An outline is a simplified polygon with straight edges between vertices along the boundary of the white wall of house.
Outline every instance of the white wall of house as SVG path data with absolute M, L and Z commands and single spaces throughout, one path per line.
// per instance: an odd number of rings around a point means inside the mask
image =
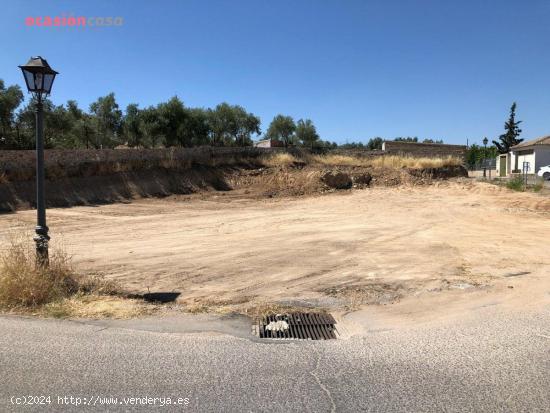
M 517 170 L 518 168 L 521 173 L 523 169 L 523 162 L 529 162 L 530 169 L 529 169 L 528 173 L 532 174 L 536 173 L 535 171 L 536 163 L 536 159 L 538 151 L 532 148 L 524 149 L 517 151 L 513 151 L 510 158 L 511 164 L 511 170 L 510 172 L 515 170 L 517 165 Z M 517 163 L 515 162 L 517 157 Z
M 507 168 L 506 175 L 510 175 L 512 171 L 516 168 L 516 156 L 517 158 L 517 167 L 522 172 L 523 162 L 529 162 L 530 166 L 529 174 L 536 174 L 541 167 L 550 165 L 550 145 L 537 145 L 531 147 L 523 148 L 519 151 L 513 151 L 506 155 L 507 157 Z M 500 176 L 500 157 L 505 155 L 499 155 L 496 162 L 497 176 Z

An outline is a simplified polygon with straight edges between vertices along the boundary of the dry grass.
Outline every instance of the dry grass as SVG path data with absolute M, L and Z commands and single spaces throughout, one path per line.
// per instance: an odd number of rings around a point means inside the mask
M 10 244 L 0 257 L 0 306 L 5 308 L 24 307 L 35 307 L 75 294 L 79 289 L 79 280 L 70 265 L 69 259 L 65 254 L 57 252 L 52 253 L 50 257 L 50 266 L 44 267 L 35 265 L 35 257 L 33 249 L 23 243 L 13 239 Z
M 180 307 L 184 312 L 193 313 L 191 314 L 206 313 L 227 314 L 242 313 L 241 309 L 246 307 L 246 304 L 250 302 L 255 297 L 247 296 L 243 296 L 230 299 L 202 299 L 191 302 L 184 302 L 180 303 Z
M 449 156 L 440 158 L 421 158 L 408 156 L 388 155 L 365 158 L 340 155 L 332 155 L 314 155 L 310 157 L 309 162 L 330 166 L 350 166 L 373 167 L 380 167 L 396 169 L 407 168 L 417 169 L 436 168 L 460 165 L 464 162 L 458 157 Z
M 109 296 L 93 293 L 91 294 L 77 294 L 71 297 L 49 303 L 35 310 L 33 313 L 37 315 L 60 318 L 85 318 L 98 319 L 105 318 L 126 319 L 140 317 L 154 314 L 160 308 L 154 305 L 145 303 L 141 300 L 127 299 L 116 296 Z
M 357 157 L 340 155 L 329 154 L 327 155 L 312 155 L 308 157 L 308 162 L 314 164 L 318 164 L 330 166 L 370 166 L 372 163 L 372 159 L 368 158 L 361 158 Z
M 288 153 L 276 153 L 269 156 L 264 157 L 261 162 L 266 166 L 273 167 L 283 166 L 287 166 L 292 164 L 298 161 L 294 156 Z
M 312 165 L 335 166 L 379 167 L 396 169 L 407 168 L 417 169 L 436 168 L 461 165 L 463 162 L 460 158 L 451 156 L 436 158 L 418 157 L 394 155 L 388 155 L 372 157 L 357 157 L 345 155 L 328 154 L 324 155 L 304 155 L 304 159 L 298 159 L 294 156 L 288 153 L 276 153 L 263 159 L 262 163 L 268 167 L 287 166 L 302 161 Z
M 322 308 L 285 305 L 275 303 L 265 302 L 262 303 L 256 304 L 251 306 L 240 309 L 239 313 L 245 314 L 253 319 L 257 320 L 271 314 L 287 314 L 303 312 L 314 313 L 323 313 L 327 311 Z
M 9 181 L 6 174 L 3 172 L 1 173 L 0 174 L 0 184 L 7 184 Z
M 85 276 L 77 274 L 72 267 L 70 259 L 61 249 L 51 250 L 48 267 L 36 266 L 35 251 L 31 242 L 24 242 L 22 238 L 13 237 L 8 246 L 0 255 L 0 311 L 18 314 L 29 314 L 54 317 L 101 318 L 129 318 L 150 314 L 155 311 L 156 306 L 147 304 L 142 301 L 123 298 L 119 287 L 114 282 L 105 280 L 101 275 Z
M 390 156 L 382 156 L 370 160 L 370 165 L 377 167 L 384 167 L 397 169 L 404 168 L 420 169 L 431 168 L 437 168 L 449 166 L 455 166 L 462 165 L 463 161 L 457 157 L 450 156 L 439 158 L 419 158 L 403 156 L 388 155 Z
M 245 296 L 227 300 L 207 299 L 201 299 L 191 302 L 181 302 L 179 309 L 184 312 L 194 314 L 206 313 L 222 315 L 235 314 L 241 314 L 257 320 L 270 314 L 285 314 L 301 312 L 310 312 L 321 313 L 326 311 L 324 308 L 296 306 L 276 303 L 266 300 L 257 300 L 251 296 Z

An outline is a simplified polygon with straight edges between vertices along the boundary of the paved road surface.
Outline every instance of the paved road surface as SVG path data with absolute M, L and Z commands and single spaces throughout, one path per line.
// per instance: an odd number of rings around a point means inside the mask
M 508 313 L 490 305 L 460 324 L 428 325 L 408 328 L 368 330 L 351 338 L 326 342 L 298 342 L 272 344 L 249 339 L 246 324 L 237 319 L 211 329 L 233 329 L 238 336 L 216 333 L 193 333 L 195 326 L 184 318 L 178 319 L 87 323 L 7 317 L 0 317 L 0 411 L 151 411 L 151 407 L 119 405 L 118 409 L 98 403 L 95 407 L 66 405 L 59 406 L 57 396 L 89 398 L 114 396 L 123 404 L 123 397 L 166 397 L 188 399 L 188 405 L 157 407 L 152 411 L 249 412 L 271 411 L 314 412 L 398 411 L 447 412 L 537 412 L 550 411 L 550 314 L 547 307 L 539 311 Z M 19 407 L 11 404 L 10 397 L 50 394 L 52 405 Z

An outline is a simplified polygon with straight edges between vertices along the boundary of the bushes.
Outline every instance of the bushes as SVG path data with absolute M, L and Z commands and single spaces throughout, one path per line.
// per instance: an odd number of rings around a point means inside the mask
M 521 176 L 516 176 L 512 178 L 506 183 L 506 188 L 516 191 L 523 191 L 524 189 L 524 181 Z
M 119 294 L 118 286 L 113 282 L 104 280 L 102 276 L 80 276 L 73 269 L 68 255 L 60 249 L 50 252 L 49 267 L 36 266 L 34 243 L 30 242 L 25 242 L 20 239 L 12 239 L 0 256 L 0 309 L 11 310 L 18 310 L 45 308 L 52 305 L 58 305 L 77 298 L 87 297 L 112 296 Z
M 55 253 L 51 255 L 49 267 L 35 266 L 35 250 L 25 246 L 22 242 L 12 241 L 5 252 L 0 255 L 0 307 L 8 308 L 21 307 L 34 307 L 54 301 L 75 294 L 79 289 L 79 280 L 71 267 L 65 254 Z
M 533 191 L 531 192 L 539 193 L 545 189 L 544 181 L 536 178 L 534 183 L 528 183 L 526 184 L 524 176 L 520 175 L 516 175 L 507 180 L 505 179 L 501 179 L 490 181 L 489 182 L 496 185 L 500 186 L 505 187 L 511 190 L 521 192 L 527 191 L 528 192 Z M 529 181 L 532 182 L 531 177 L 529 177 Z
M 540 181 L 540 180 L 534 184 L 532 188 L 534 192 L 540 192 L 544 187 L 544 181 Z
M 28 314 L 60 318 L 70 317 L 85 318 L 132 318 L 153 314 L 159 307 L 139 299 L 129 299 L 127 294 L 123 293 L 115 282 L 106 280 L 101 276 L 80 276 L 72 268 L 69 257 L 60 249 L 50 252 L 50 263 L 48 268 L 36 267 L 34 245 L 27 236 L 27 243 L 19 239 L 12 240 L 0 255 L 0 310 L 18 314 Z

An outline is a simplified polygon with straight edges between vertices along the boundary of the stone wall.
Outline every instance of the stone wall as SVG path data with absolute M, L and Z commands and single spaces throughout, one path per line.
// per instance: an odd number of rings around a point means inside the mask
M 213 166 L 243 162 L 247 162 L 278 149 L 245 147 L 246 148 L 197 147 L 195 148 L 137 149 L 71 150 L 45 150 L 45 159 L 46 179 L 52 180 L 70 177 L 85 177 L 103 175 L 108 175 L 113 173 L 157 169 L 185 169 L 195 165 Z M 10 182 L 28 181 L 35 177 L 35 168 L 36 156 L 34 150 L 0 150 L 0 179 Z

